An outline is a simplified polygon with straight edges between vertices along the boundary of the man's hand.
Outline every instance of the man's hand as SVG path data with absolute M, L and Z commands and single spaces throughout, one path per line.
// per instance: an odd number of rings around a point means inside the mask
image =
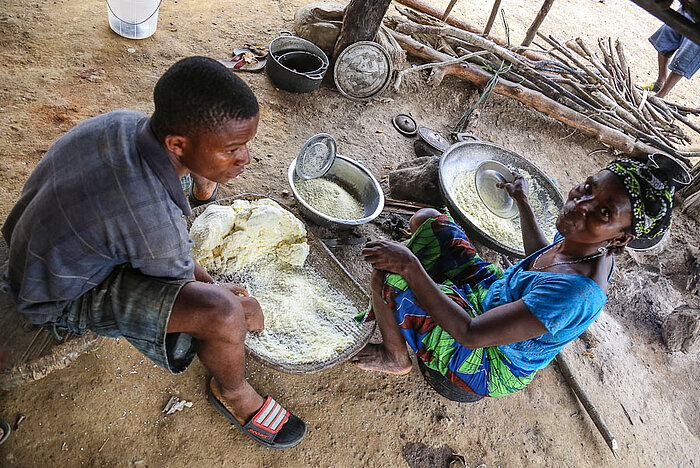
M 251 297 L 239 297 L 239 303 L 244 313 L 248 332 L 261 331 L 264 329 L 264 316 L 261 308 L 257 300 Z
M 230 282 L 225 283 L 214 283 L 221 287 L 233 293 L 234 295 L 239 296 L 249 297 L 250 296 L 247 290 L 242 286 L 236 283 Z
M 413 253 L 404 245 L 394 242 L 383 240 L 378 240 L 367 243 L 363 249 L 362 254 L 365 260 L 373 266 L 377 270 L 382 270 L 393 273 L 397 273 L 403 276 L 407 269 L 411 267 L 417 259 Z

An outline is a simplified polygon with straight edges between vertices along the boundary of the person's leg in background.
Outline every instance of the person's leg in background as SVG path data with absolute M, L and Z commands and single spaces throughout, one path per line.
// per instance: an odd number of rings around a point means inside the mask
M 655 82 L 641 88 L 658 93 L 665 85 L 667 81 L 673 79 L 674 81 L 673 86 L 679 79 L 675 77 L 669 77 L 669 71 L 668 66 L 672 56 L 680 48 L 683 37 L 669 26 L 664 24 L 648 39 L 657 52 L 658 68 L 657 78 Z

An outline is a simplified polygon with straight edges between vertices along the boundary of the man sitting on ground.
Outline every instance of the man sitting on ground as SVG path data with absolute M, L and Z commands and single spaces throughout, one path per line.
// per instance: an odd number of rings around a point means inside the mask
M 178 178 L 193 172 L 219 184 L 239 176 L 250 161 L 247 145 L 258 129 L 259 107 L 251 88 L 215 60 L 193 56 L 175 63 L 159 80 L 154 89 L 155 112 L 151 117 L 137 111 L 121 110 L 94 117 L 73 128 L 52 146 L 32 173 L 1 231 L 9 246 L 9 261 L 5 287 L 28 322 L 44 325 L 56 332 L 65 330 L 80 334 L 90 330 L 109 337 L 124 337 L 142 353 L 174 374 L 185 370 L 196 354 L 211 373 L 210 402 L 255 441 L 267 447 L 284 448 L 299 444 L 307 429 L 304 423 L 269 397 L 265 400 L 246 382 L 244 346 L 246 331 L 263 330 L 263 316 L 258 302 L 233 283 L 219 284 L 191 258 L 189 239 L 184 217 L 192 213 Z

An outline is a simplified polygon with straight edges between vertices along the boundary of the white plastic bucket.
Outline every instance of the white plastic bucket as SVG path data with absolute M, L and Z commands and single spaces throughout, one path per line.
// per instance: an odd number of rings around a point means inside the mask
M 106 0 L 108 12 L 109 25 L 113 31 L 122 36 L 131 39 L 143 39 L 151 36 L 156 31 L 158 18 L 158 14 L 161 0 Z

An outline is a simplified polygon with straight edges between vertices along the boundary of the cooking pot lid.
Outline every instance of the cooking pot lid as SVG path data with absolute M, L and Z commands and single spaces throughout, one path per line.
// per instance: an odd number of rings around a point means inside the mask
M 392 61 L 386 49 L 377 43 L 369 41 L 361 41 L 350 45 L 339 55 L 334 68 L 334 81 L 340 93 L 349 98 L 357 100 L 368 100 L 384 91 L 389 84 L 393 70 Z
M 417 132 L 419 137 L 435 149 L 442 153 L 448 149 L 450 145 L 448 141 L 444 137 L 434 130 L 426 127 L 418 127 Z
M 477 194 L 485 206 L 494 214 L 499 217 L 508 219 L 512 218 L 518 214 L 518 209 L 510 195 L 503 189 L 496 187 L 497 182 L 511 182 L 513 179 L 513 173 L 503 164 L 493 160 L 486 160 L 478 165 L 475 172 L 475 185 Z
M 417 131 L 417 126 L 415 120 L 410 116 L 406 114 L 398 114 L 392 118 L 392 122 L 397 131 L 403 135 L 407 137 L 411 137 L 416 135 Z
M 303 179 L 311 179 L 321 177 L 328 171 L 334 162 L 337 150 L 337 143 L 331 135 L 325 133 L 321 133 L 313 136 L 306 141 L 299 152 L 296 162 L 295 170 L 298 176 Z

